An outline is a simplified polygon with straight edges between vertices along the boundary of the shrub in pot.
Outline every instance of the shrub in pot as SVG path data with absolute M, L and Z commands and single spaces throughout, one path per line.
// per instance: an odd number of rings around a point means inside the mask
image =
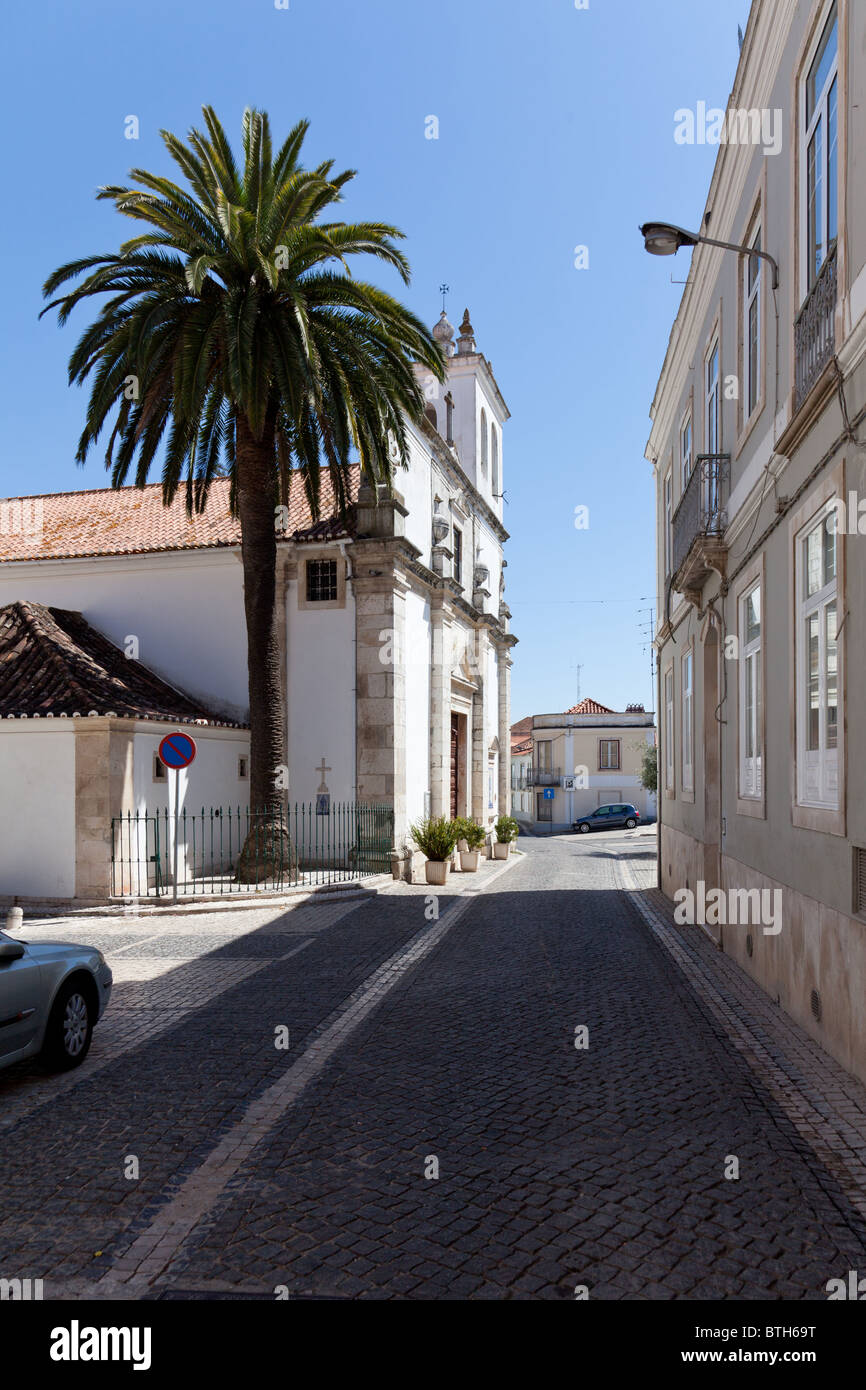
M 426 818 L 417 824 L 410 826 L 410 834 L 421 852 L 425 854 L 427 861 L 425 866 L 426 880 L 429 885 L 444 886 L 451 856 L 458 838 L 455 823 L 443 817 L 437 818 Z
M 511 843 L 517 839 L 519 828 L 515 818 L 508 816 L 500 816 L 495 823 L 495 828 L 497 840 L 493 847 L 494 853 L 494 858 L 503 860 L 507 858 Z
M 462 872 L 474 872 L 478 870 L 479 852 L 484 843 L 485 835 L 483 828 L 467 818 L 459 818 L 454 823 L 459 836 L 458 847 L 460 854 L 460 864 Z

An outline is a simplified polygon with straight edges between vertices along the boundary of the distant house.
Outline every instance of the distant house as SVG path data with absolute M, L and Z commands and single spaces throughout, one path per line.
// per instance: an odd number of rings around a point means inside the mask
M 532 716 L 528 716 L 511 726 L 511 814 L 518 819 L 528 819 L 531 812 L 532 791 L 528 789 L 527 776 L 532 767 Z
M 634 804 L 644 820 L 656 819 L 656 797 L 642 787 L 640 777 L 644 751 L 655 744 L 654 715 L 639 705 L 629 706 L 626 712 L 617 712 L 588 698 L 562 713 L 535 715 L 512 727 L 512 804 L 514 817 L 550 833 L 570 827 L 574 820 L 603 804 L 627 802 Z

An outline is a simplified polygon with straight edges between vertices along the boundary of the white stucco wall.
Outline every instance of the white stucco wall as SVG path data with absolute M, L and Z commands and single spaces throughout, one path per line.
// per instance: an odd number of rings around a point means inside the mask
M 406 596 L 406 639 L 405 646 L 406 668 L 406 800 L 408 824 L 415 823 L 424 816 L 425 795 L 430 789 L 430 718 L 431 712 L 430 689 L 431 634 L 429 604 L 422 596 L 410 591 Z
M 211 836 L 211 809 L 225 815 L 231 807 L 232 817 L 244 812 L 249 800 L 249 781 L 238 778 L 238 760 L 241 755 L 249 756 L 249 731 L 160 724 L 141 732 L 141 724 L 133 739 L 133 809 L 141 815 L 160 816 L 160 843 L 163 853 L 163 873 L 168 878 L 173 854 L 174 772 L 169 772 L 166 781 L 154 782 L 153 764 L 161 739 L 178 726 L 196 740 L 197 758 L 190 767 L 179 772 L 180 813 L 187 812 L 187 874 L 192 875 L 219 862 L 219 821 L 215 819 L 213 840 Z M 143 827 L 139 827 L 143 863 L 154 849 L 152 843 L 145 852 Z M 224 858 L 228 860 L 229 840 L 228 825 L 223 825 Z M 237 844 L 236 821 L 231 842 L 233 849 Z M 165 811 L 169 812 L 166 842 L 166 823 L 162 818 Z M 123 833 L 125 846 L 129 831 L 126 826 Z
M 318 768 L 322 760 L 332 769 L 324 776 L 333 803 L 355 800 L 355 604 L 349 579 L 344 609 L 298 608 L 298 585 L 302 580 L 291 581 L 287 596 L 287 641 L 290 802 L 313 802 L 322 778 Z
M 75 890 L 75 840 L 74 825 L 75 775 L 74 731 L 71 722 L 32 720 L 1 720 L 0 725 L 0 896 L 60 897 L 71 898 Z
M 30 601 L 81 612 L 87 621 L 122 649 L 127 636 L 138 637 L 138 660 L 168 682 L 226 717 L 245 722 L 248 708 L 246 638 L 240 553 L 222 550 L 83 559 L 59 562 L 7 563 L 0 567 L 0 607 L 15 601 Z

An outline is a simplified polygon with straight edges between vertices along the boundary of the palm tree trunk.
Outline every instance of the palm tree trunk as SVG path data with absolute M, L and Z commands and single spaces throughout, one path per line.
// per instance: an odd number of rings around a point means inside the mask
M 280 771 L 286 764 L 285 725 L 283 708 L 280 647 L 277 629 L 275 508 L 277 504 L 278 474 L 276 467 L 274 421 L 269 411 L 261 440 L 254 438 L 244 417 L 238 417 L 236 446 L 238 491 L 237 500 L 241 528 L 244 595 L 248 651 L 248 681 L 251 736 L 250 769 L 250 826 L 237 868 L 237 878 L 244 883 L 295 875 L 286 822 L 286 796 Z

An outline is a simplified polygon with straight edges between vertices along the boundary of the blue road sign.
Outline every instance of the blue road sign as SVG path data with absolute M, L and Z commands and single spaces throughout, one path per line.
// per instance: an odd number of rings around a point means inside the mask
M 543 799 L 549 800 L 555 798 L 555 793 L 554 789 L 545 789 L 543 792 Z
M 192 737 L 182 732 L 175 732 L 164 737 L 159 746 L 158 755 L 162 763 L 169 769 L 178 770 L 189 766 L 195 758 L 197 750 L 195 742 Z

